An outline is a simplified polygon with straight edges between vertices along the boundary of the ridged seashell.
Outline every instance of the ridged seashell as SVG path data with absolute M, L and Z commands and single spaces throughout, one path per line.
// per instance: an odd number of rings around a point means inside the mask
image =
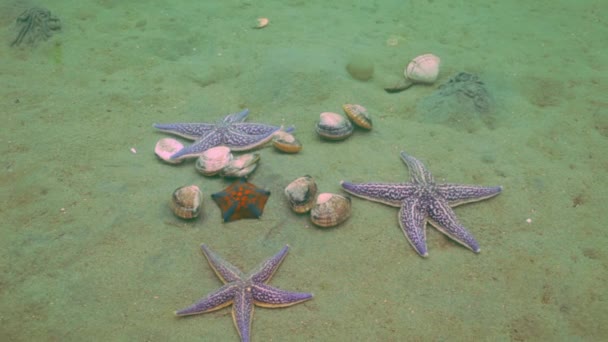
M 315 206 L 311 210 L 310 215 L 311 221 L 316 225 L 320 227 L 334 227 L 344 222 L 350 217 L 351 211 L 351 201 L 350 197 L 329 193 L 320 193 L 317 198 Z
M 371 117 L 369 113 L 366 108 L 360 105 L 356 104 L 344 104 L 343 109 L 351 121 L 356 125 L 362 128 L 369 130 L 372 128 L 372 122 Z
M 439 72 L 440 58 L 432 54 L 425 54 L 416 57 L 408 64 L 404 71 L 404 76 L 415 83 L 427 83 L 429 84 L 434 82 L 437 80 Z
M 315 203 L 317 192 L 317 186 L 314 180 L 311 176 L 307 175 L 298 178 L 293 181 L 285 188 L 284 192 L 288 200 L 290 206 L 293 211 L 297 213 L 305 213 L 311 210 Z
M 175 139 L 171 138 L 163 138 L 158 141 L 155 146 L 155 153 L 158 158 L 168 163 L 175 164 L 181 163 L 184 160 L 171 160 L 170 157 L 185 146 Z
M 222 177 L 246 177 L 254 171 L 260 158 L 260 153 L 249 153 L 238 156 L 232 159 L 221 172 Z
M 273 146 L 278 150 L 287 153 L 295 153 L 299 152 L 302 148 L 302 144 L 291 134 L 287 132 L 283 131 L 278 131 L 274 136 L 272 142 Z
M 415 84 L 430 84 L 435 82 L 438 78 L 440 62 L 440 58 L 432 54 L 425 54 L 416 57 L 408 63 L 404 71 L 405 78 L 398 83 L 392 86 L 383 88 L 388 92 L 393 93 L 403 91 Z
M 183 219 L 192 219 L 198 217 L 200 213 L 202 204 L 202 193 L 198 186 L 194 185 L 179 187 L 174 191 L 170 203 L 170 207 L 175 215 Z
M 209 149 L 203 152 L 197 159 L 195 167 L 197 171 L 207 176 L 212 176 L 217 174 L 221 171 L 233 160 L 233 156 L 230 152 L 229 148 L 225 146 L 218 146 Z
M 345 139 L 351 135 L 353 131 L 353 127 L 349 120 L 343 116 L 337 113 L 329 112 L 324 112 L 320 114 L 320 119 L 316 126 L 316 132 L 323 138 L 331 140 L 341 140 Z

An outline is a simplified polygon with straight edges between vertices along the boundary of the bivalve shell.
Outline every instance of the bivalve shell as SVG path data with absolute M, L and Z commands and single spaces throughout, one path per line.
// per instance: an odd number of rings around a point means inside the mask
M 372 122 L 371 117 L 369 113 L 366 108 L 360 105 L 356 104 L 344 104 L 343 109 L 347 115 L 350 120 L 356 125 L 360 127 L 368 130 L 372 130 Z
M 345 139 L 351 135 L 353 131 L 353 127 L 351 123 L 348 119 L 341 115 L 337 113 L 329 112 L 324 112 L 320 114 L 320 119 L 316 125 L 316 132 L 323 138 L 331 140 L 341 140 Z
M 297 213 L 305 213 L 311 210 L 315 204 L 315 201 L 317 193 L 317 187 L 316 183 L 312 177 L 308 175 L 294 179 L 285 189 L 284 192 L 288 200 L 290 206 L 293 211 Z
M 198 186 L 194 185 L 179 187 L 174 191 L 170 203 L 171 209 L 176 216 L 185 219 L 193 219 L 199 216 L 202 204 L 202 193 Z
M 317 198 L 315 206 L 311 210 L 310 215 L 311 221 L 316 225 L 324 228 L 337 226 L 345 221 L 350 217 L 351 211 L 351 201 L 350 197 L 329 193 L 320 193 Z
M 221 172 L 222 177 L 246 177 L 254 171 L 260 158 L 260 153 L 249 153 L 238 156 L 232 159 L 225 168 Z
M 404 76 L 406 77 L 394 85 L 384 88 L 386 92 L 393 93 L 399 92 L 409 88 L 415 84 L 432 84 L 437 80 L 439 72 L 440 60 L 438 56 L 431 54 L 425 54 L 416 57 L 410 61 L 404 70 Z
M 278 131 L 274 136 L 272 142 L 273 146 L 278 150 L 287 153 L 296 153 L 302 150 L 302 144 L 291 134 L 287 132 L 283 131 Z
M 233 160 L 233 156 L 231 153 L 229 148 L 224 146 L 218 146 L 209 149 L 203 152 L 198 158 L 195 166 L 196 170 L 204 175 L 208 176 L 212 176 L 217 174 L 221 171 Z
M 439 72 L 440 58 L 432 54 L 425 54 L 416 57 L 408 64 L 404 72 L 404 76 L 408 79 L 416 83 L 425 83 L 429 84 L 434 82 L 437 80 Z
M 170 157 L 185 146 L 175 139 L 171 138 L 163 138 L 158 141 L 155 146 L 155 153 L 157 157 L 165 162 L 172 164 L 177 164 L 182 162 L 184 160 L 174 160 L 170 159 Z

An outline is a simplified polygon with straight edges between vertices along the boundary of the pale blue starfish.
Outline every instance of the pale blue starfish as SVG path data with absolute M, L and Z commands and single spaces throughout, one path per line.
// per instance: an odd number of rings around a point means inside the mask
M 184 316 L 204 313 L 220 309 L 232 304 L 232 313 L 233 321 L 242 341 L 246 342 L 250 340 L 250 331 L 254 309 L 254 305 L 271 308 L 291 306 L 310 299 L 314 296 L 309 293 L 304 293 L 285 291 L 266 284 L 278 268 L 287 254 L 289 246 L 285 246 L 277 254 L 265 261 L 247 275 L 212 251 L 207 246 L 203 244 L 201 248 L 210 265 L 217 275 L 225 285 L 189 307 L 175 312 L 176 316 Z
M 426 240 L 426 222 L 430 223 L 443 233 L 476 253 L 481 251 L 475 238 L 459 223 L 454 211 L 450 208 L 466 203 L 480 201 L 498 195 L 502 190 L 502 186 L 486 187 L 474 185 L 450 184 L 436 184 L 432 175 L 420 161 L 402 151 L 401 157 L 408 167 L 410 174 L 410 181 L 406 183 L 362 183 L 358 184 L 342 181 L 341 184 L 344 190 L 358 197 L 400 208 L 398 216 L 400 225 L 406 237 L 419 255 L 424 257 L 428 256 Z
M 244 151 L 254 149 L 263 145 L 270 141 L 276 132 L 282 129 L 282 127 L 255 123 L 244 123 L 250 111 L 246 109 L 240 112 L 227 115 L 221 120 L 214 124 L 208 123 L 187 123 L 155 124 L 152 126 L 162 131 L 196 141 L 191 145 L 183 148 L 171 156 L 170 159 L 175 160 L 198 156 L 210 148 L 221 145 L 229 147 L 232 151 Z M 293 131 L 293 127 L 289 127 L 284 131 L 289 132 Z

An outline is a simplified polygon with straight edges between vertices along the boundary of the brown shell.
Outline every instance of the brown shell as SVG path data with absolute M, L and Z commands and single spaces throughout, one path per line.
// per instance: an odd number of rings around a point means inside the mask
M 318 195 L 315 206 L 311 210 L 310 215 L 311 221 L 316 225 L 324 228 L 337 226 L 347 220 L 351 214 L 351 198 L 335 194 L 327 193 L 322 193 Z
M 297 213 L 305 213 L 311 210 L 315 203 L 317 192 L 317 187 L 316 183 L 312 177 L 308 175 L 294 179 L 285 189 L 284 192 L 288 200 L 290 206 L 293 211 Z
M 179 187 L 174 191 L 170 203 L 171 209 L 176 216 L 185 219 L 192 219 L 198 217 L 200 213 L 202 204 L 202 193 L 198 186 L 194 185 Z
M 278 150 L 287 153 L 296 153 L 302 150 L 302 145 L 292 134 L 282 131 L 278 131 L 274 136 L 272 142 L 273 146 Z
M 371 117 L 369 113 L 366 108 L 360 105 L 356 104 L 344 104 L 343 109 L 351 121 L 356 125 L 360 127 L 368 130 L 372 130 L 372 122 Z

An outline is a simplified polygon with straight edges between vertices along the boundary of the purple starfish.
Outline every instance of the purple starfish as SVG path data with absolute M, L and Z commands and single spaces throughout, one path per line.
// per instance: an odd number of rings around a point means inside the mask
M 472 185 L 450 184 L 436 184 L 431 174 L 420 161 L 402 151 L 401 157 L 408 167 L 410 174 L 410 183 L 363 183 L 359 184 L 342 181 L 341 184 L 344 190 L 358 197 L 400 208 L 398 216 L 401 228 L 407 238 L 418 254 L 424 257 L 428 256 L 426 240 L 426 223 L 429 222 L 443 233 L 476 253 L 481 251 L 475 238 L 459 223 L 454 211 L 450 208 L 466 203 L 480 201 L 498 195 L 502 190 L 502 186 L 486 187 Z
M 254 308 L 254 304 L 259 306 L 273 308 L 290 306 L 311 299 L 313 294 L 284 291 L 266 284 L 278 268 L 287 254 L 289 246 L 283 247 L 281 251 L 261 264 L 247 275 L 243 274 L 239 269 L 223 259 L 203 244 L 201 248 L 210 265 L 217 275 L 225 285 L 208 295 L 191 306 L 175 312 L 176 316 L 184 316 L 204 313 L 220 309 L 231 304 L 233 305 L 232 312 L 233 321 L 243 342 L 250 340 L 250 330 Z
M 244 151 L 254 149 L 263 145 L 270 141 L 276 132 L 283 129 L 282 127 L 255 123 L 244 123 L 250 111 L 246 109 L 240 112 L 227 115 L 221 120 L 214 124 L 206 123 L 187 123 L 155 124 L 152 126 L 162 131 L 196 141 L 191 145 L 183 148 L 171 156 L 170 159 L 175 160 L 198 156 L 208 149 L 221 145 L 229 147 L 232 151 Z M 289 132 L 293 131 L 293 127 L 289 127 L 284 131 Z

